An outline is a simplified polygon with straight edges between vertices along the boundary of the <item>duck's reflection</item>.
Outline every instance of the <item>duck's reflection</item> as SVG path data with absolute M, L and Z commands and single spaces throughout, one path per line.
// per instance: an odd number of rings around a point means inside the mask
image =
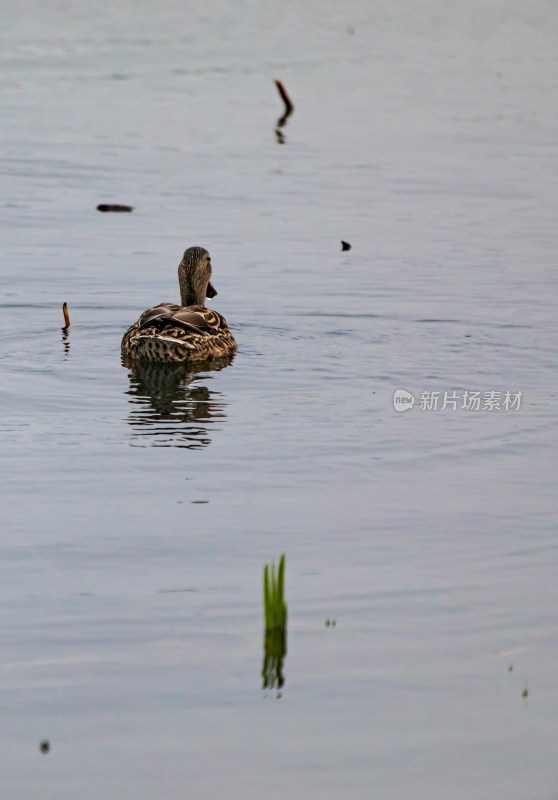
M 231 363 L 232 358 L 226 361 L 214 362 L 209 365 L 198 364 L 195 370 L 183 364 L 169 364 L 147 363 L 131 365 L 129 374 L 130 386 L 128 392 L 131 409 L 127 420 L 133 430 L 131 443 L 138 446 L 156 446 L 200 449 L 209 445 L 212 439 L 210 432 L 216 430 L 215 423 L 226 418 L 226 402 L 222 393 L 210 390 L 206 384 L 212 379 L 207 370 L 219 370 Z

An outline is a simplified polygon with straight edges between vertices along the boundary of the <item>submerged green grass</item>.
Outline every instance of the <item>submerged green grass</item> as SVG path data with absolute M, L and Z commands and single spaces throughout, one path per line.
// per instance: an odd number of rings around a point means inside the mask
M 284 584 L 285 576 L 285 556 L 283 553 L 276 568 L 274 562 L 264 566 L 263 577 L 263 594 L 265 631 L 264 642 L 264 656 L 262 668 L 263 689 L 278 689 L 278 698 L 285 681 L 283 666 L 287 648 L 287 606 L 285 602 Z

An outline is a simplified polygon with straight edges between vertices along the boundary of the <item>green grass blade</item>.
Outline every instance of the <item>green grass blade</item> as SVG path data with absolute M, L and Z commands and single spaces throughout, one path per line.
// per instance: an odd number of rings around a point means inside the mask
M 283 554 L 279 560 L 278 573 L 278 578 L 277 582 L 278 586 L 278 601 L 283 608 L 284 602 L 284 577 L 285 555 Z
M 285 555 L 283 554 L 280 559 L 276 568 L 275 562 L 264 566 L 263 581 L 263 589 L 264 615 L 266 630 L 270 631 L 275 629 L 284 629 L 287 617 L 287 607 L 284 601 L 285 593 L 284 587 L 285 577 Z
M 264 570 L 263 580 L 264 608 L 264 613 L 265 623 L 266 629 L 269 629 L 271 622 L 271 600 L 269 582 L 269 572 L 268 565 L 265 565 Z

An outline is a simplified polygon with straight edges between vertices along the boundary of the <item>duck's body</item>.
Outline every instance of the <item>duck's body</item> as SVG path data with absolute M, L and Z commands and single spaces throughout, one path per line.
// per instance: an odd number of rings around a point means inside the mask
M 156 361 L 170 363 L 204 361 L 223 358 L 236 352 L 236 342 L 229 330 L 225 319 L 218 313 L 201 305 L 181 306 L 169 303 L 163 303 L 144 312 L 136 323 L 129 328 L 122 339 L 122 355 L 132 360 Z
M 194 247 L 187 249 L 178 269 L 182 305 L 162 303 L 144 312 L 136 322 L 125 333 L 121 343 L 122 354 L 126 359 L 165 362 L 199 362 L 225 358 L 236 351 L 236 343 L 223 316 L 204 306 L 205 297 L 213 297 L 217 294 L 210 282 L 211 266 L 209 253 L 201 247 Z

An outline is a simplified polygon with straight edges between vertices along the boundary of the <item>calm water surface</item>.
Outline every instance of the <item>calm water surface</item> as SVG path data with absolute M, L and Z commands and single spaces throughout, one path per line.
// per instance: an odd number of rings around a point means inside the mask
M 265 797 L 550 800 L 558 796 L 556 453 L 557 338 L 556 251 L 558 20 L 552 2 L 436 3 L 178 3 L 32 2 L 3 2 L 0 85 L 2 204 L 1 487 L 2 796 L 14 800 L 37 798 Z M 198 243 L 211 251 L 218 297 L 211 304 L 226 317 L 240 345 L 232 366 L 214 372 L 122 368 L 118 349 L 123 331 L 149 305 L 179 297 L 175 269 L 185 248 Z M 288 646 L 283 691 L 262 690 L 261 568 L 284 552 L 287 560 Z M 519 410 L 442 408 L 444 394 L 466 392 L 522 392 Z M 283 108 L 272 79 L 282 79 L 297 107 L 278 139 L 274 128 Z M 396 388 L 414 393 L 414 409 L 401 414 L 392 405 Z M 131 203 L 133 214 L 99 214 L 96 205 Z M 440 392 L 439 410 L 420 410 L 423 392 Z M 72 326 L 63 334 L 61 302 L 69 304 Z

